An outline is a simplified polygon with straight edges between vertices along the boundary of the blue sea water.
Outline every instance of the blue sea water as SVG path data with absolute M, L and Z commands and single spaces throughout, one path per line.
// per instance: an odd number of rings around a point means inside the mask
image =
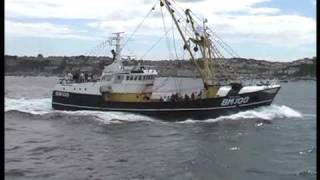
M 237 180 L 258 179 L 266 180 L 275 179 L 316 179 L 316 83 L 312 81 L 303 81 L 283 83 L 280 91 L 272 105 L 217 118 L 200 121 L 190 119 L 180 122 L 164 122 L 145 116 L 130 113 L 87 111 L 55 111 L 51 109 L 51 91 L 57 79 L 56 77 L 9 77 L 5 78 L 5 179 L 179 179 L 183 180 L 190 179 L 233 179 Z M 156 81 L 159 86 L 159 94 L 173 88 L 200 88 L 197 79 L 185 79 L 163 78 Z

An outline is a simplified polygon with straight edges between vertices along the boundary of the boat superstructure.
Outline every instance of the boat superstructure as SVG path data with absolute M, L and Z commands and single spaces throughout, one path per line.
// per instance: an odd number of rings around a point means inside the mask
M 101 76 L 97 81 L 89 82 L 85 80 L 79 83 L 72 80 L 70 81 L 63 79 L 55 86 L 55 91 L 60 92 L 81 94 L 94 95 L 102 96 L 105 101 L 133 102 L 142 102 L 150 99 L 152 93 L 152 89 L 155 78 L 158 74 L 156 70 L 152 69 L 147 69 L 143 66 L 139 64 L 135 66 L 125 66 L 121 57 L 120 51 L 121 45 L 121 33 L 114 33 L 115 35 L 114 39 L 116 52 L 114 57 L 114 61 L 109 65 L 105 66 Z

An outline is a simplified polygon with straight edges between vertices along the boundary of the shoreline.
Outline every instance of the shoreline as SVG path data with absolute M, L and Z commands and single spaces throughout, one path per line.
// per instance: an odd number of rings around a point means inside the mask
M 5 72 L 5 77 L 54 77 L 61 78 L 65 77 L 63 75 L 45 74 L 25 74 L 23 75 L 19 73 L 15 74 L 9 73 L 11 74 L 6 74 Z M 316 81 L 316 77 L 295 77 L 283 79 L 280 79 L 276 77 L 273 78 L 277 79 L 280 82 L 289 81 L 287 82 L 304 81 Z M 175 78 L 185 78 L 196 79 L 201 77 L 189 76 L 158 76 L 158 78 L 166 78 L 170 77 Z M 253 78 L 251 79 L 245 79 L 249 81 L 252 80 L 265 80 L 265 78 Z

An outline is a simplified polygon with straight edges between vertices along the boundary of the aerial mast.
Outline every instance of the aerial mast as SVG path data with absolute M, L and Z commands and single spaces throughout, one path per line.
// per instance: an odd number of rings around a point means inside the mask
M 115 35 L 116 36 L 112 37 L 111 36 L 110 43 L 113 47 L 114 45 L 116 49 L 115 52 L 115 61 L 121 61 L 121 34 L 125 33 L 123 32 L 118 32 L 114 33 L 111 33 Z M 115 44 L 114 42 L 115 40 Z

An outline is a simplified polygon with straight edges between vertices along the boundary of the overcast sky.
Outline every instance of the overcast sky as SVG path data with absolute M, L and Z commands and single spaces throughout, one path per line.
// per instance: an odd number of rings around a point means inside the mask
M 87 53 L 109 37 L 112 32 L 125 31 L 125 38 L 129 36 L 157 0 L 37 0 L 5 0 L 5 53 L 12 55 L 26 55 L 35 56 L 40 53 L 46 56 L 56 55 L 60 56 L 79 55 Z M 189 8 L 200 17 L 206 17 L 210 27 L 242 57 L 247 58 L 263 59 L 275 61 L 290 61 L 306 57 L 312 57 L 316 55 L 316 0 L 176 0 L 182 8 Z M 129 42 L 123 53 L 127 55 L 133 55 L 140 58 L 164 33 L 160 11 L 158 5 L 156 9 L 137 33 L 133 40 Z M 165 45 L 165 40 L 144 57 L 150 59 L 164 59 L 171 57 Z M 111 56 L 110 47 L 96 51 L 94 55 L 100 55 Z M 178 50 L 181 56 L 181 44 L 177 45 Z M 172 22 L 168 21 L 167 28 L 171 26 Z

